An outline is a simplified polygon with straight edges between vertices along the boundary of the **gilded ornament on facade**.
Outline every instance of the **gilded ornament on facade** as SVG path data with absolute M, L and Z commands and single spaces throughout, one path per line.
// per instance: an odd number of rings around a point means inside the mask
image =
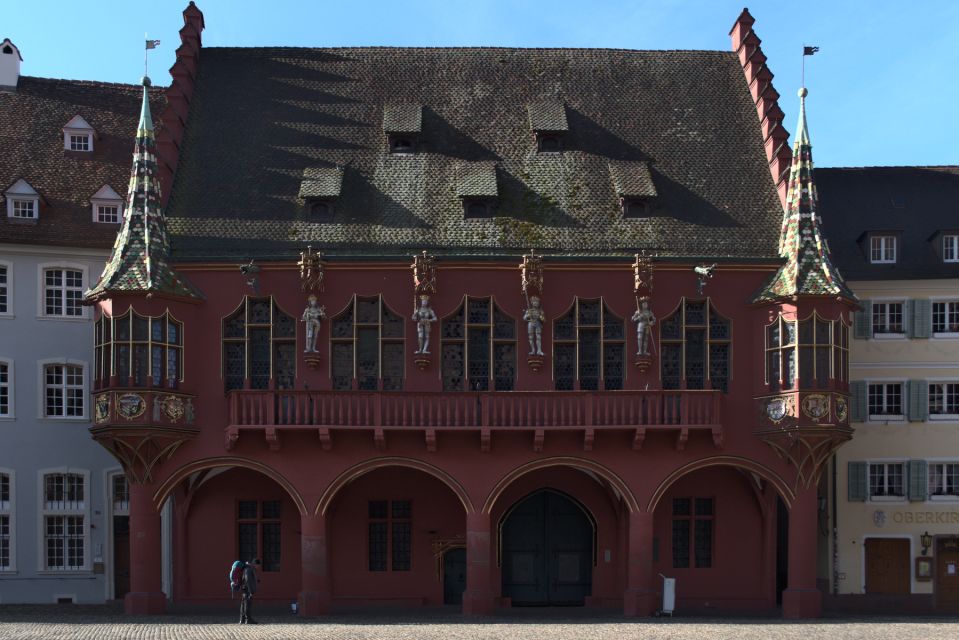
M 777 424 L 783 420 L 789 413 L 789 399 L 785 397 L 775 397 L 767 400 L 765 407 L 765 412 L 768 419 Z
M 158 401 L 165 417 L 169 421 L 175 423 L 181 420 L 185 415 L 185 405 L 181 397 L 170 395 L 161 397 Z
M 125 393 L 116 397 L 116 411 L 118 415 L 128 420 L 136 419 L 144 414 L 146 408 L 146 404 L 144 399 L 141 395 L 133 393 Z
M 97 423 L 101 423 L 107 421 L 109 417 L 109 409 L 110 399 L 109 394 L 101 394 L 96 397 L 94 402 L 95 412 L 95 419 Z
M 634 277 L 634 295 L 639 299 L 647 299 L 651 297 L 653 289 L 653 270 L 651 257 L 642 252 L 634 256 L 635 260 L 632 266 Z
M 804 414 L 815 421 L 828 417 L 830 406 L 829 396 L 822 394 L 809 394 L 804 397 L 802 401 L 802 409 Z
M 846 398 L 842 396 L 835 396 L 836 416 L 838 422 L 846 422 L 848 415 L 848 402 Z
M 308 245 L 306 251 L 300 253 L 300 261 L 296 264 L 300 267 L 301 289 L 304 292 L 323 292 L 323 286 L 324 274 L 321 253 L 313 251 L 311 246 Z
M 414 256 L 413 262 L 410 266 L 413 273 L 414 291 L 414 295 L 437 294 L 436 281 L 436 274 L 435 257 L 423 250 L 420 254 Z

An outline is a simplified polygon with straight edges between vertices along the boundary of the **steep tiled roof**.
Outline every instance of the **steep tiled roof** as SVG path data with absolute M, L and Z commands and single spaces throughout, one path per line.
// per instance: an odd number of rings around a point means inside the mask
M 660 256 L 775 260 L 782 210 L 769 172 L 756 111 L 736 54 L 723 52 L 572 49 L 441 48 L 204 48 L 167 217 L 177 260 L 226 260 L 296 256 L 305 244 L 323 247 L 324 255 L 403 255 L 426 248 L 438 255 L 508 255 L 533 246 L 547 254 L 628 257 L 640 250 Z M 647 221 L 625 219 L 610 174 L 609 161 L 647 162 L 659 197 Z M 491 219 L 465 219 L 456 186 L 463 162 L 497 163 L 498 216 Z M 307 203 L 298 197 L 305 167 L 345 166 L 341 193 L 332 221 L 311 220 Z M 422 104 L 422 121 L 415 154 L 389 155 L 383 128 L 384 106 Z M 561 153 L 536 154 L 528 106 L 543 103 L 561 105 L 568 128 Z
M 56 245 L 107 249 L 113 244 L 118 228 L 115 224 L 93 223 L 90 198 L 106 184 L 122 194 L 129 179 L 130 161 L 140 108 L 140 86 L 39 78 L 22 76 L 15 91 L 0 91 L 0 193 L 22 177 L 41 194 L 39 218 L 36 223 L 13 222 L 6 217 L 5 204 L 0 212 L 0 242 Z M 62 129 L 78 114 L 96 130 L 92 153 L 64 151 Z M 152 108 L 161 109 L 164 103 L 163 89 L 155 88 L 150 92 Z
M 85 298 L 90 301 L 109 296 L 114 293 L 156 293 L 185 298 L 203 298 L 201 294 L 188 282 L 181 277 L 169 263 L 169 242 L 161 206 L 154 131 L 147 89 L 150 80 L 144 77 L 140 118 L 137 130 L 124 217 L 110 257 L 97 284 L 85 293 Z
M 647 162 L 626 162 L 610 161 L 609 166 L 610 172 L 616 193 L 622 197 L 655 197 L 657 194 Z
M 463 162 L 458 164 L 456 192 L 459 197 L 494 197 L 498 195 L 496 172 L 495 164 L 491 162 Z
M 384 104 L 383 126 L 383 130 L 387 132 L 408 133 L 420 133 L 422 125 L 422 107 L 417 104 Z
M 756 301 L 769 301 L 798 296 L 841 296 L 855 301 L 855 295 L 847 288 L 841 275 L 834 265 L 829 247 L 822 232 L 816 186 L 813 174 L 812 145 L 808 133 L 805 110 L 806 88 L 801 88 L 800 93 L 801 103 L 799 121 L 794 142 L 788 189 L 779 245 L 779 251 L 785 262 L 756 297 Z
M 568 131 L 568 123 L 564 104 L 558 100 L 543 100 L 529 104 L 528 109 L 531 131 L 563 132 Z
M 298 196 L 303 199 L 316 198 L 322 199 L 338 197 L 341 192 L 343 173 L 343 167 L 308 167 L 304 169 L 303 176 Z
M 959 166 L 906 166 L 889 167 L 819 168 L 815 172 L 825 230 L 836 262 L 847 280 L 909 279 L 926 278 L 959 278 L 959 263 L 944 263 L 941 254 L 943 233 L 959 234 Z M 876 232 L 893 233 L 898 239 L 897 263 L 892 264 L 872 264 L 869 260 L 869 234 Z

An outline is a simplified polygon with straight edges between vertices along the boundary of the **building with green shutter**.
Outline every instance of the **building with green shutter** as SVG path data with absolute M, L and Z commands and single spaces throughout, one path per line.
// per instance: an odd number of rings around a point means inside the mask
M 851 343 L 850 416 L 856 433 L 850 443 L 838 451 L 822 488 L 831 499 L 822 512 L 820 574 L 825 592 L 838 596 L 844 606 L 876 607 L 885 610 L 955 610 L 959 605 L 959 214 L 959 167 L 881 167 L 819 170 L 815 173 L 825 227 L 836 263 L 863 306 L 854 316 L 854 338 Z

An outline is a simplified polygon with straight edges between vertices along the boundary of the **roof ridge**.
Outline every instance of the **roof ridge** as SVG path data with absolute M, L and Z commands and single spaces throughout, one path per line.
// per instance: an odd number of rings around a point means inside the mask
M 824 169 L 831 170 L 853 170 L 876 169 L 952 169 L 959 170 L 959 164 L 950 165 L 950 164 L 944 165 L 870 165 L 848 166 L 826 167 L 817 167 L 816 170 L 820 170 Z
M 84 80 L 64 78 L 55 78 L 36 76 L 31 76 L 21 75 L 20 80 L 24 79 L 49 83 L 68 83 L 78 85 L 102 87 L 103 88 L 118 88 L 129 89 L 135 91 L 142 89 L 142 85 L 134 83 L 121 83 L 93 80 Z M 158 93 L 165 92 L 166 86 L 154 86 L 149 89 L 149 93 Z
M 233 46 L 205 46 L 204 51 L 219 51 L 230 50 L 245 51 L 262 50 L 319 51 L 374 50 L 418 50 L 422 51 L 459 50 L 520 51 L 597 51 L 647 53 L 691 53 L 716 54 L 724 56 L 735 56 L 734 52 L 710 49 L 638 49 L 607 47 L 526 47 L 504 46 L 461 45 L 443 46 L 426 46 L 420 45 L 408 46 L 374 45 L 320 46 L 299 46 L 262 45 L 245 47 Z

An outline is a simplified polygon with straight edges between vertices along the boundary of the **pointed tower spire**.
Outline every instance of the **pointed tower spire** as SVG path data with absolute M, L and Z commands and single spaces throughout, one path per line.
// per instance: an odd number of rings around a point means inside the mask
M 111 255 L 97 285 L 87 291 L 85 297 L 89 303 L 114 293 L 158 293 L 176 297 L 201 299 L 203 295 L 169 265 L 169 244 L 164 217 L 160 205 L 160 192 L 157 171 L 154 133 L 148 91 L 151 84 L 150 79 L 144 75 L 141 113 L 136 136 L 131 174 L 122 225 L 118 233 Z
M 838 270 L 833 264 L 829 247 L 822 233 L 818 213 L 818 198 L 813 177 L 813 165 L 811 147 L 806 120 L 805 101 L 808 91 L 804 86 L 798 91 L 801 101 L 799 121 L 793 147 L 793 155 L 785 210 L 778 252 L 786 261 L 773 277 L 754 298 L 755 302 L 769 301 L 797 296 L 837 296 L 855 300 L 855 296 L 848 288 Z

